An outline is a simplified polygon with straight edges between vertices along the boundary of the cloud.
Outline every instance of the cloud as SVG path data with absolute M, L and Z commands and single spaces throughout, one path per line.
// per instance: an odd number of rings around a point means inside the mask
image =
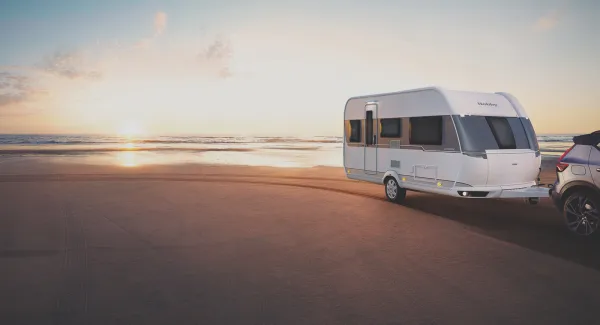
M 0 71 L 0 107 L 36 100 L 41 95 L 47 94 L 46 91 L 34 88 L 31 84 L 30 78 L 25 76 L 4 71 Z
M 146 49 L 150 48 L 153 44 L 156 38 L 157 38 L 163 33 L 166 28 L 167 22 L 167 14 L 163 12 L 157 12 L 154 17 L 154 35 L 151 37 L 146 37 L 142 38 L 138 41 L 133 44 L 133 48 L 140 49 Z
M 199 54 L 202 57 L 204 57 L 209 60 L 216 60 L 227 59 L 231 56 L 232 52 L 231 44 L 229 42 L 219 39 L 209 45 L 204 52 Z
M 154 21 L 155 35 L 157 36 L 162 34 L 166 28 L 167 22 L 167 14 L 163 12 L 158 12 L 155 14 Z
M 148 38 L 143 38 L 134 44 L 134 48 L 142 49 L 146 49 L 150 47 L 152 43 L 152 39 Z
M 229 67 L 230 60 L 233 52 L 232 46 L 230 42 L 220 37 L 218 39 L 211 43 L 202 51 L 197 56 L 197 60 L 203 65 L 211 71 L 216 73 L 219 77 L 224 78 L 232 76 L 232 73 Z
M 545 31 L 550 30 L 557 26 L 557 25 L 564 14 L 564 10 L 560 9 L 555 9 L 550 11 L 545 15 L 539 18 L 536 22 L 534 26 L 534 30 L 539 31 Z
M 69 53 L 57 52 L 56 53 L 46 58 L 42 63 L 38 65 L 39 68 L 46 72 L 54 75 L 71 79 L 77 79 L 81 78 L 88 79 L 99 79 L 103 75 L 98 71 L 91 69 L 86 69 L 84 60 L 82 55 L 74 52 Z

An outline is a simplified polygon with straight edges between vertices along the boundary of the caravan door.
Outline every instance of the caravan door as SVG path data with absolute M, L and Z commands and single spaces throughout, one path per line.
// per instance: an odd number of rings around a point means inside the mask
M 364 167 L 365 173 L 370 174 L 377 174 L 377 154 L 378 130 L 379 126 L 377 122 L 377 109 L 378 107 L 376 103 L 370 103 L 365 106 L 365 112 L 366 116 L 365 121 L 365 144 L 364 163 Z

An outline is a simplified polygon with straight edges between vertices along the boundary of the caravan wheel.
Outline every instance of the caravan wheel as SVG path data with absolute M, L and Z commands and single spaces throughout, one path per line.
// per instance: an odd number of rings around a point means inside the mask
M 395 178 L 393 177 L 388 177 L 385 181 L 385 190 L 387 199 L 392 202 L 397 203 L 401 203 L 405 198 L 406 194 L 406 190 L 402 188 L 399 187 L 397 182 Z

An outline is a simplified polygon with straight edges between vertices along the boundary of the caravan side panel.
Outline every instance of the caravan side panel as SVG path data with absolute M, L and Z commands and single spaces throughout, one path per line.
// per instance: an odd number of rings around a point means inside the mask
M 364 147 L 348 146 L 346 145 L 344 149 L 345 150 L 344 159 L 344 167 L 348 169 L 355 169 L 364 170 L 364 155 L 365 151 Z
M 377 171 L 379 175 L 392 170 L 412 181 L 437 186 L 438 181 L 444 181 L 444 186 L 452 184 L 458 173 L 462 157 L 459 143 L 451 116 L 452 110 L 442 91 L 435 88 L 427 88 L 418 90 L 353 98 L 348 101 L 345 110 L 346 133 L 344 148 L 345 152 L 344 159 L 346 168 L 364 170 L 364 138 L 362 143 L 349 143 L 350 121 L 359 119 L 364 122 L 365 116 L 365 106 L 371 102 L 376 102 L 378 106 L 377 123 L 381 126 L 385 119 L 401 119 L 401 131 L 399 136 L 383 136 L 377 133 Z M 411 117 L 427 117 L 438 116 L 443 118 L 442 129 L 443 141 L 440 145 L 430 144 L 415 145 L 410 143 Z
M 365 116 L 364 105 L 361 106 L 360 100 L 350 99 L 346 104 L 344 112 L 344 144 L 343 148 L 344 158 L 344 167 L 347 169 L 351 169 L 364 170 L 365 150 L 364 146 L 365 140 L 364 141 L 365 125 Z M 351 121 L 359 121 L 360 125 L 360 142 L 351 142 Z
M 437 187 L 439 181 L 445 186 L 451 187 L 458 175 L 463 157 L 460 151 L 460 147 L 452 119 L 450 116 L 439 114 L 442 118 L 443 123 L 441 133 L 442 137 L 442 141 L 441 145 L 416 145 L 410 143 L 411 117 L 401 117 L 402 121 L 402 126 L 401 137 L 392 139 L 382 138 L 378 152 L 378 171 L 383 172 L 390 170 L 396 171 L 400 176 L 406 176 L 406 180 L 410 182 L 417 182 L 421 184 L 432 184 Z
M 459 164 L 459 173 L 457 179 L 457 183 L 467 184 L 474 187 L 483 186 L 487 186 L 488 170 L 488 160 L 481 157 L 471 157 L 466 155 L 462 155 L 462 158 Z
M 420 183 L 435 184 L 439 181 L 453 182 L 457 179 L 462 161 L 464 156 L 458 152 L 426 151 L 411 149 L 395 149 L 383 148 L 379 150 L 379 171 L 383 172 L 391 170 L 396 171 L 399 175 L 407 177 L 407 181 L 417 181 Z

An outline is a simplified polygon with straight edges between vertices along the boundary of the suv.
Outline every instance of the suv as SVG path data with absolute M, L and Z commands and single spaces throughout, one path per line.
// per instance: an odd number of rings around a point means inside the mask
M 600 130 L 589 134 L 575 136 L 573 140 L 574 144 L 560 157 L 556 165 L 557 178 L 550 191 L 550 195 L 555 205 L 562 213 L 568 229 L 577 235 L 588 236 L 596 232 L 600 223 Z

